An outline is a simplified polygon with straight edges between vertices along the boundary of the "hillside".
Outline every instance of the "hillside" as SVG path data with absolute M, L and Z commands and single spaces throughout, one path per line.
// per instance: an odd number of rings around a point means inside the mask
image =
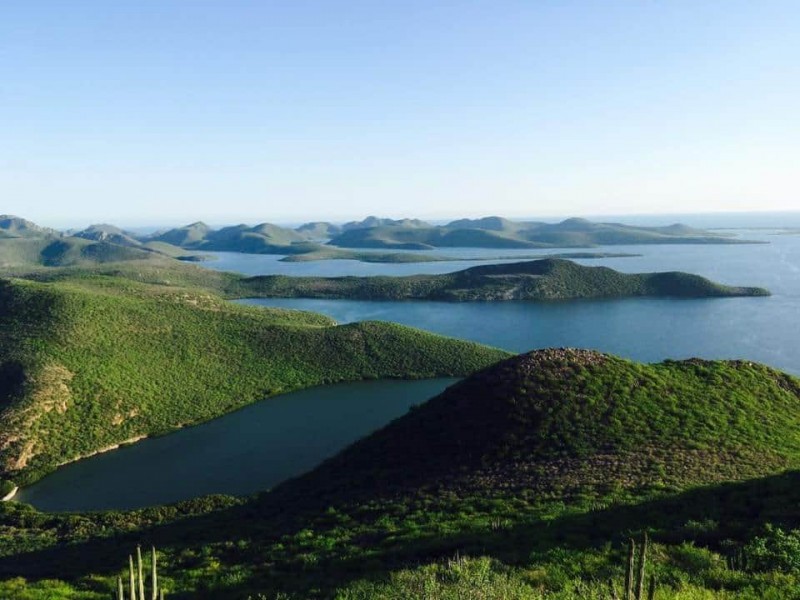
M 334 236 L 339 234 L 342 230 L 340 226 L 327 222 L 308 222 L 296 228 L 295 231 L 310 240 L 327 240 Z
M 267 223 L 263 223 L 255 226 L 242 225 L 230 226 L 215 230 L 203 223 L 199 222 L 175 229 L 141 240 L 165 242 L 191 250 L 220 251 L 272 254 L 290 254 L 307 251 L 319 247 L 309 241 L 309 235 L 301 232 Z
M 800 467 L 800 380 L 761 365 L 740 361 L 668 361 L 650 366 L 586 350 L 550 349 L 510 358 L 480 371 L 300 477 L 254 499 L 235 500 L 216 497 L 140 511 L 86 515 L 46 515 L 24 506 L 0 506 L 0 574 L 24 576 L 37 583 L 0 583 L 0 590 L 22 590 L 42 599 L 51 590 L 74 590 L 77 598 L 95 598 L 111 590 L 135 542 L 156 543 L 170 588 L 188 598 L 244 598 L 262 593 L 269 598 L 431 598 L 487 598 L 566 600 L 610 597 L 607 580 L 623 581 L 626 538 L 647 530 L 655 541 L 649 563 L 659 583 L 658 599 L 792 598 L 800 577 L 782 562 L 764 562 L 764 539 L 780 540 L 765 523 L 790 529 L 800 527 L 800 472 L 784 470 Z M 726 566 L 727 559 L 744 556 L 749 566 Z M 485 596 L 460 596 L 459 591 L 481 590 Z M 46 578 L 68 579 L 70 583 L 47 582 Z
M 576 218 L 568 219 L 556 224 L 533 222 L 516 222 L 498 217 L 488 217 L 481 219 L 461 219 L 442 226 L 433 226 L 421 224 L 414 226 L 378 222 L 371 227 L 350 229 L 333 238 L 330 243 L 335 246 L 359 248 L 383 248 L 428 249 L 437 247 L 541 248 L 556 247 L 589 247 L 599 245 L 639 244 L 719 244 L 744 243 L 740 239 L 704 230 L 695 229 L 679 224 L 663 227 L 641 227 L 612 223 L 598 223 Z
M 266 396 L 322 383 L 382 377 L 428 377 L 465 374 L 505 356 L 503 352 L 387 323 L 362 323 L 339 327 L 320 315 L 290 311 L 254 309 L 233 304 L 210 292 L 175 286 L 176 269 L 165 273 L 173 282 L 156 285 L 94 274 L 68 276 L 48 283 L 4 279 L 0 285 L 0 399 L 0 476 L 26 483 L 53 469 L 57 464 L 129 439 L 164 433 L 186 424 L 204 421 Z M 203 276 L 202 269 L 186 268 L 186 272 Z
M 81 238 L 94 241 L 105 242 L 123 246 L 139 247 L 143 245 L 134 235 L 115 226 L 107 224 L 96 224 L 74 234 L 74 237 Z
M 316 497 L 330 495 L 341 499 L 391 497 L 425 488 L 464 495 L 527 490 L 541 496 L 567 498 L 573 494 L 624 488 L 640 490 L 657 485 L 677 489 L 714 482 L 746 479 L 800 467 L 800 380 L 758 364 L 740 361 L 668 361 L 650 366 L 587 350 L 549 349 L 513 357 L 469 377 L 390 425 L 357 443 L 306 476 L 285 484 L 274 493 L 301 497 L 312 489 Z
M 585 267 L 567 260 L 550 258 L 535 261 L 507 264 L 479 266 L 449 274 L 435 275 L 318 278 L 313 277 L 263 276 L 243 280 L 243 287 L 255 296 L 278 297 L 339 298 L 373 300 L 402 300 L 407 299 L 459 301 L 552 300 L 584 298 L 635 297 L 645 296 L 662 297 L 703 297 L 762 296 L 770 293 L 760 288 L 724 286 L 695 275 L 678 272 L 639 274 L 624 274 L 605 267 Z
M 22 218 L 11 215 L 0 215 L 0 239 L 5 238 L 18 238 L 41 237 L 49 236 L 57 237 L 61 234 L 55 230 L 40 226 L 32 222 Z

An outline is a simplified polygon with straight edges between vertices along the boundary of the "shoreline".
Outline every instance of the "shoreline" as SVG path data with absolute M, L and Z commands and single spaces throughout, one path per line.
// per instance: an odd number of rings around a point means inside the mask
M 11 491 L 0 499 L 0 502 L 7 502 L 13 499 L 16 495 L 19 490 L 19 486 L 15 486 Z
M 147 434 L 143 434 L 122 441 L 118 443 L 107 446 L 87 454 L 78 456 L 60 463 L 55 467 L 57 468 L 85 459 L 104 453 L 119 449 L 120 447 L 129 445 L 140 441 L 149 437 Z

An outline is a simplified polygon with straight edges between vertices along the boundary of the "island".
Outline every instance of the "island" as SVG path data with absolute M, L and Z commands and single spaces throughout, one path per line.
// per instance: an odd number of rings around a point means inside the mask
M 384 276 L 323 278 L 319 277 L 259 276 L 241 280 L 242 292 L 255 297 L 293 297 L 371 300 L 429 300 L 461 302 L 466 301 L 535 301 L 592 298 L 655 297 L 703 298 L 708 297 L 768 296 L 770 291 L 757 287 L 737 287 L 722 285 L 696 275 L 680 272 L 625 274 L 606 267 L 587 267 L 568 260 L 550 258 L 516 263 L 478 266 L 448 274 L 395 277 Z

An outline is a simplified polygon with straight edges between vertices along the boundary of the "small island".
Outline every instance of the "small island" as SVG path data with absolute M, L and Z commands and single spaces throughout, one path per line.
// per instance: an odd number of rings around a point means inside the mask
M 385 276 L 324 278 L 320 277 L 259 276 L 241 280 L 242 291 L 254 297 L 291 297 L 370 300 L 430 300 L 459 302 L 468 301 L 536 301 L 590 298 L 657 297 L 705 298 L 709 297 L 769 296 L 770 292 L 763 288 L 726 286 L 696 275 L 680 272 L 625 274 L 606 267 L 588 267 L 563 259 L 549 258 L 538 260 L 506 264 L 478 266 L 448 274 L 395 277 Z

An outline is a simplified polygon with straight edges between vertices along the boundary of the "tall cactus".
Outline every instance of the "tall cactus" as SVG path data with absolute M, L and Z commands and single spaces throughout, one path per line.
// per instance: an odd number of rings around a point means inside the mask
M 129 564 L 130 596 L 130 600 L 137 600 L 136 594 L 136 590 L 134 570 L 133 559 L 132 555 L 129 555 Z
M 643 538 L 640 555 L 637 574 L 636 600 L 643 600 L 644 588 L 645 572 L 647 557 L 648 537 L 645 531 Z
M 647 553 L 649 542 L 647 534 L 645 533 L 637 555 L 637 545 L 633 538 L 629 539 L 628 558 L 626 568 L 624 600 L 645 600 L 645 577 L 647 561 Z M 651 574 L 647 594 L 647 600 L 654 600 L 656 588 L 656 582 L 655 577 Z M 611 597 L 615 600 L 618 598 L 615 588 L 612 581 L 611 586 Z
M 633 581 L 635 565 L 635 552 L 636 546 L 633 538 L 629 538 L 629 550 L 625 584 L 625 600 L 633 600 Z
M 157 564 L 157 560 L 155 547 L 151 545 L 151 583 L 152 587 L 151 600 L 158 600 L 158 587 Z
M 142 561 L 141 546 L 137 544 L 137 560 L 138 580 L 138 584 L 139 592 L 138 594 L 139 600 L 145 600 L 143 568 Z
M 136 557 L 136 568 L 134 565 L 134 560 L 133 555 L 129 555 L 129 584 L 127 598 L 122 577 L 118 577 L 117 586 L 117 600 L 147 600 L 145 589 L 144 565 L 140 546 L 137 546 Z M 155 547 L 151 547 L 151 570 L 150 583 L 151 587 L 150 596 L 150 600 L 164 600 L 165 591 L 158 584 L 157 561 L 157 555 Z

